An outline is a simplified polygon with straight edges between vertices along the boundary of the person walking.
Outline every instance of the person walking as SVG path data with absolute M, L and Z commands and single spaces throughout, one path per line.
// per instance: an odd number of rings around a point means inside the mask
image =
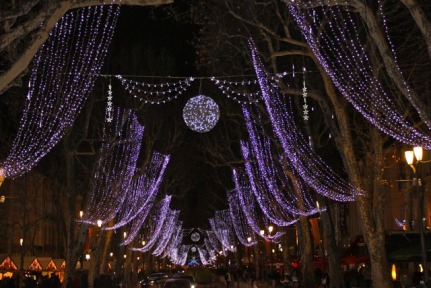
M 225 275 L 226 287 L 226 288 L 230 288 L 231 278 L 230 272 L 228 270 Z

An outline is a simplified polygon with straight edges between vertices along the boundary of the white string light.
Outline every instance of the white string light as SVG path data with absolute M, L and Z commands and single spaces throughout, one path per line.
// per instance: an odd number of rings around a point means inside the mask
M 28 92 L 23 113 L 18 130 L 9 154 L 4 162 L 0 166 L 5 168 L 7 177 L 18 177 L 32 169 L 60 140 L 68 130 L 81 110 L 93 86 L 97 76 L 101 68 L 114 32 L 120 9 L 116 5 L 107 7 L 97 6 L 84 8 L 65 14 L 52 30 L 48 39 L 34 57 L 33 66 L 28 85 Z

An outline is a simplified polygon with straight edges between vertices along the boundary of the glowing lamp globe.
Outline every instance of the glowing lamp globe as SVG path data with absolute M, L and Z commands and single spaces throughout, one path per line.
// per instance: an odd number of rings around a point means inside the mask
M 190 129 L 196 132 L 200 133 L 204 133 L 208 132 L 213 129 L 219 120 L 220 112 L 219 108 L 217 104 L 214 100 L 209 97 L 202 95 L 198 95 L 198 96 L 191 98 L 186 104 L 183 110 L 183 117 L 186 124 Z
M 195 232 L 191 234 L 191 240 L 194 242 L 196 242 L 200 240 L 200 234 L 196 232 Z

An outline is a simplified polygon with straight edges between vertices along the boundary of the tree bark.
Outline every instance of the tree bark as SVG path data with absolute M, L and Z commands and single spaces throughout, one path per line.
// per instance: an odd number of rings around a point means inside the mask
M 302 282 L 301 287 L 318 287 L 315 277 L 313 257 L 313 245 L 310 233 L 308 219 L 309 218 L 301 216 L 298 225 L 299 234 L 301 251 L 301 262 Z

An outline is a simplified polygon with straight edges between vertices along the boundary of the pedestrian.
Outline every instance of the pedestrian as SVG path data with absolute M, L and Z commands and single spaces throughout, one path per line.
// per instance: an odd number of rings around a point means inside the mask
M 231 276 L 229 271 L 228 270 L 225 274 L 226 288 L 230 288 L 231 278 Z

